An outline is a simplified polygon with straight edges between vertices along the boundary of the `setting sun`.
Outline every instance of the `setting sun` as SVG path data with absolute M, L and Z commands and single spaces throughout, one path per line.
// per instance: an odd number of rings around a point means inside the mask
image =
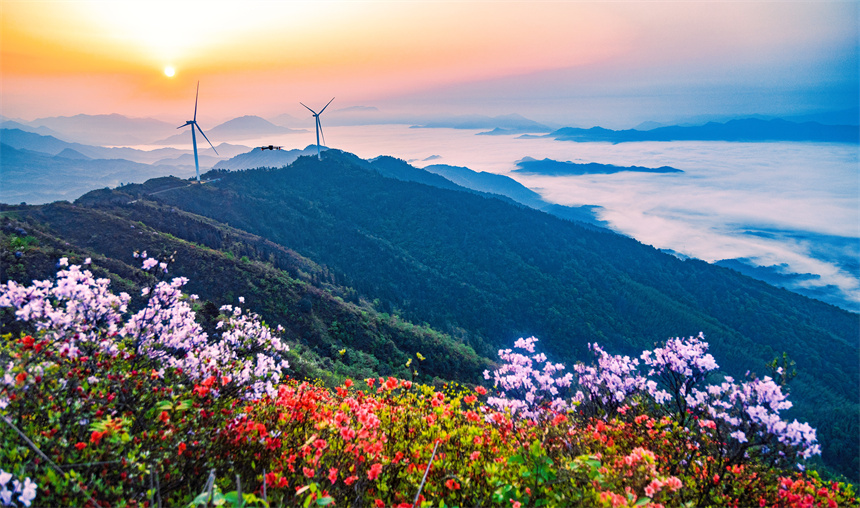
M 164 74 L 168 77 L 173 77 L 175 74 L 175 70 L 172 66 L 168 66 L 164 68 Z

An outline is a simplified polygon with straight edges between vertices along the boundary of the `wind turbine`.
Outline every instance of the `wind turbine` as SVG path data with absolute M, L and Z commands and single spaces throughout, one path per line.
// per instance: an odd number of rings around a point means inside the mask
M 320 137 L 322 129 L 320 122 L 319 117 L 328 106 L 334 100 L 334 96 L 319 113 L 316 112 L 307 106 L 300 102 L 300 104 L 310 111 L 313 115 L 315 119 L 316 129 L 316 134 L 318 154 L 318 159 L 322 160 L 321 159 L 320 150 Z M 324 133 L 323 135 L 323 143 L 324 141 Z
M 197 89 L 197 93 L 195 97 L 195 103 L 194 116 L 193 120 L 188 121 L 183 125 L 176 128 L 180 129 L 191 124 L 192 139 L 196 172 L 196 177 L 198 184 L 200 181 L 200 176 L 198 154 L 196 139 L 195 128 L 199 131 L 217 154 L 217 151 L 214 146 L 196 122 L 197 106 L 199 94 L 199 82 L 198 80 Z

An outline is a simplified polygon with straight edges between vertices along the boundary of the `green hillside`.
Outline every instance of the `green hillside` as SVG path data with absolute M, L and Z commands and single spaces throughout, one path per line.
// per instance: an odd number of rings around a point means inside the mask
M 420 367 L 421 379 L 428 381 L 455 378 L 475 382 L 490 362 L 476 355 L 472 349 L 437 331 L 412 325 L 395 316 L 381 315 L 360 300 L 354 290 L 335 284 L 327 270 L 289 250 L 252 235 L 173 209 L 165 209 L 142 202 L 131 208 L 108 211 L 59 203 L 37 207 L 18 207 L 4 212 L 0 224 L 0 281 L 15 280 L 22 283 L 50 277 L 56 272 L 56 260 L 63 256 L 78 263 L 91 256 L 96 275 L 112 278 L 113 289 L 137 296 L 142 286 L 152 282 L 152 276 L 139 269 L 139 260 L 133 257 L 133 250 L 147 251 L 149 255 L 172 259 L 167 277 L 184 276 L 191 279 L 185 289 L 203 300 L 197 312 L 214 319 L 221 304 L 239 305 L 238 297 L 245 297 L 243 306 L 258 312 L 273 326 L 280 324 L 285 328 L 284 337 L 293 344 L 290 361 L 296 377 L 321 378 L 332 385 L 346 377 L 359 378 L 394 374 L 411 378 L 411 371 L 403 366 L 418 351 L 429 358 Z M 187 233 L 188 241 L 170 233 Z M 8 315 L 3 326 L 12 329 Z
M 176 257 L 174 272 L 192 278 L 190 290 L 217 301 L 243 294 L 274 323 L 274 316 L 293 314 L 302 297 L 283 286 L 269 287 L 268 276 L 298 280 L 320 297 L 372 302 L 383 318 L 372 321 L 376 327 L 392 314 L 446 333 L 420 332 L 438 338 L 447 370 L 438 371 L 439 377 L 474 379 L 479 357 L 470 357 L 462 366 L 454 336 L 485 357 L 521 336 L 536 335 L 556 361 L 588 360 L 587 343 L 594 342 L 631 356 L 669 337 L 704 332 L 724 371 L 741 378 L 747 370 L 764 372 L 763 365 L 785 351 L 797 364 L 798 376 L 791 385 L 794 416 L 817 426 L 826 464 L 856 479 L 860 469 L 857 437 L 860 427 L 858 352 L 859 316 L 697 260 L 681 260 L 626 237 L 589 228 L 499 199 L 416 183 L 416 169 L 383 161 L 385 177 L 369 162 L 332 150 L 322 159 L 303 157 L 288 167 L 216 174 L 218 180 L 200 186 L 172 178 L 89 193 L 72 206 L 60 205 L 17 212 L 43 224 L 71 243 L 127 261 L 132 248 L 148 248 L 144 240 L 167 239 L 186 246 Z M 124 233 L 104 232 L 101 240 L 79 230 L 102 215 L 127 224 Z M 181 261 L 210 251 L 198 245 L 219 249 L 218 262 L 194 261 L 191 267 Z M 337 365 L 337 346 L 317 350 Z M 368 346 L 360 349 L 372 355 L 393 353 Z M 234 273 L 254 267 L 254 275 L 239 279 Z M 281 291 L 291 295 L 284 304 L 277 303 Z M 391 342 L 422 339 L 414 334 Z M 385 357 L 382 363 L 397 368 L 395 360 Z M 345 329 L 340 344 L 355 334 Z M 297 336 L 311 327 L 290 330 Z M 398 166 L 409 172 L 397 178 Z M 320 317 L 318 326 L 333 324 Z M 81 213 L 77 223 L 66 218 Z M 172 242 L 163 252 L 178 249 Z M 147 227 L 130 229 L 137 221 Z

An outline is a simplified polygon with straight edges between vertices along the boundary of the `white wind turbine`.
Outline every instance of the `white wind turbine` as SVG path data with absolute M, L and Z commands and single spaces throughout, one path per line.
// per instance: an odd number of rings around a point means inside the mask
M 319 117 L 328 106 L 334 100 L 334 96 L 319 113 L 316 112 L 307 106 L 300 102 L 300 104 L 310 111 L 313 115 L 315 119 L 318 157 L 321 161 L 320 148 L 320 137 L 322 130 L 320 122 Z M 324 133 L 323 135 L 323 143 L 324 141 Z
M 198 184 L 200 181 L 200 176 L 198 154 L 195 129 L 199 130 L 199 131 L 217 154 L 217 151 L 214 146 L 197 123 L 196 119 L 198 98 L 199 96 L 199 82 L 198 80 L 197 89 L 197 93 L 195 97 L 195 107 L 193 120 L 188 121 L 183 125 L 176 128 L 180 129 L 191 124 L 192 139 L 196 172 L 196 177 Z

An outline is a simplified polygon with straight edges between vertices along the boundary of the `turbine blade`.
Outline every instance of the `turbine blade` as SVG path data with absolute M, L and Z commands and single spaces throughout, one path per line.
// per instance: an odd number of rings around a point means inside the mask
M 195 103 L 194 116 L 193 118 L 196 123 L 196 117 L 197 109 L 199 94 L 199 82 L 198 80 L 197 87 L 197 92 L 195 98 Z
M 326 146 L 325 143 L 324 133 L 319 119 L 319 116 L 316 117 L 317 121 L 317 126 L 319 130 L 321 138 L 322 138 L 322 146 Z
M 218 153 L 214 146 L 208 138 L 203 131 L 195 121 L 194 125 L 207 141 L 213 149 L 214 150 L 217 155 Z
M 310 111 L 315 117 L 317 114 L 317 113 L 307 106 L 300 102 L 300 104 Z
M 319 114 L 323 114 L 322 113 L 334 99 L 334 97 L 333 97 L 320 112 Z

